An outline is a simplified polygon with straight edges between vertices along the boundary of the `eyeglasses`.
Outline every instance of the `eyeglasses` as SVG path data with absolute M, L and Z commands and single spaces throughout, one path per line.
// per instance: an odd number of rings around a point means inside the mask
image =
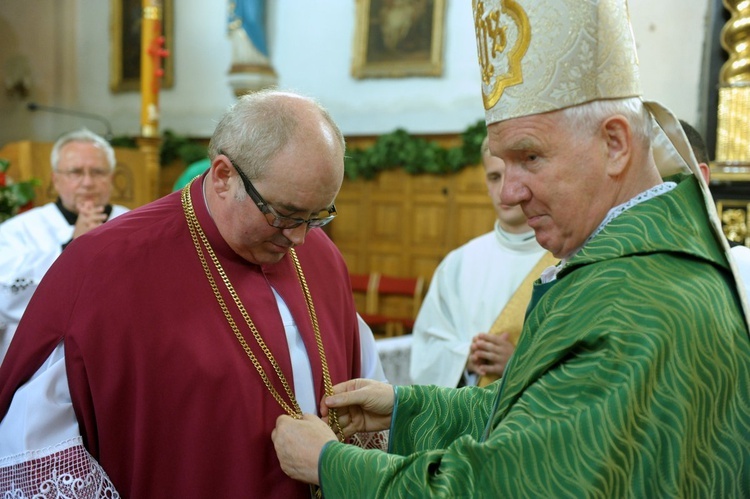
M 99 169 L 92 169 L 86 170 L 82 168 L 75 168 L 73 169 L 64 171 L 60 170 L 56 171 L 55 173 L 66 176 L 73 182 L 81 182 L 87 174 L 94 181 L 101 181 L 109 177 L 113 173 L 109 170 Z
M 285 216 L 281 215 L 268 204 L 254 187 L 250 180 L 242 170 L 235 164 L 233 160 L 223 152 L 219 151 L 219 154 L 225 155 L 239 175 L 243 183 L 246 192 L 264 215 L 269 225 L 282 229 L 288 229 L 295 228 L 303 224 L 307 224 L 309 228 L 321 227 L 331 222 L 337 214 L 336 209 L 334 204 L 309 219 L 305 219 Z

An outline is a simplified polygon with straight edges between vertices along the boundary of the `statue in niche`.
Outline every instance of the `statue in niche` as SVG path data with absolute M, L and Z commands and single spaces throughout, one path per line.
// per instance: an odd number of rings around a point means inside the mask
M 232 45 L 232 63 L 229 73 L 229 81 L 236 96 L 277 85 L 277 76 L 270 62 L 266 39 L 266 0 L 232 0 L 230 4 L 230 9 L 228 23 L 228 32 Z

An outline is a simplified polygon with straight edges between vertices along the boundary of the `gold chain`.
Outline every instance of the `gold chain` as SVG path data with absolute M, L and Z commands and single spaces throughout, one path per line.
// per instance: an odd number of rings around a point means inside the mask
M 187 223 L 200 261 L 217 301 L 235 336 L 255 367 L 266 387 L 285 412 L 296 419 L 301 419 L 302 411 L 290 386 L 278 363 L 257 329 L 241 301 L 211 246 L 195 214 L 190 191 L 194 179 L 182 189 L 181 200 Z M 272 366 L 292 405 L 287 402 L 272 384 L 263 367 L 246 341 L 229 311 L 225 301 L 222 296 L 201 247 L 204 247 L 234 302 L 252 333 L 255 340 Z M 311 296 L 300 264 L 294 249 L 290 249 L 290 255 L 294 263 L 297 276 L 304 293 L 309 314 L 313 327 L 322 368 L 325 393 L 328 397 L 333 394 L 332 385 L 318 322 Z M 336 410 L 329 410 L 329 424 L 342 442 L 344 435 L 339 423 Z
M 299 282 L 304 292 L 307 307 L 312 325 L 315 332 L 315 337 L 321 361 L 325 392 L 327 397 L 333 395 L 332 384 L 322 341 L 319 325 L 311 295 L 305 277 L 295 251 L 292 247 L 290 254 L 294 263 Z M 337 413 L 335 409 L 329 409 L 329 424 L 334 431 L 337 432 L 339 440 L 343 442 L 344 436 L 338 420 Z

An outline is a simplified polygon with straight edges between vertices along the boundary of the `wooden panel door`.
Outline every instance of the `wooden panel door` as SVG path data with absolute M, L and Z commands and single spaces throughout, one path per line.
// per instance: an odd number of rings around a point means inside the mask
M 392 170 L 381 173 L 372 181 L 346 179 L 336 200 L 339 215 L 330 226 L 329 234 L 342 252 L 351 272 L 363 273 L 374 272 L 398 276 L 423 277 L 428 280 L 443 257 L 451 250 L 465 243 L 472 238 L 492 230 L 496 214 L 487 195 L 482 166 L 465 167 L 460 173 L 437 175 L 411 175 L 401 170 Z

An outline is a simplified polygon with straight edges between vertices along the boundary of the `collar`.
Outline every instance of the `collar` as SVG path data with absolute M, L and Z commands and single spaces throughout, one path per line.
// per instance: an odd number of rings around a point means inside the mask
M 507 232 L 501 227 L 498 220 L 495 220 L 494 231 L 497 241 L 503 246 L 509 249 L 519 251 L 527 251 L 539 248 L 539 246 L 535 238 L 535 234 L 533 230 L 518 234 Z

